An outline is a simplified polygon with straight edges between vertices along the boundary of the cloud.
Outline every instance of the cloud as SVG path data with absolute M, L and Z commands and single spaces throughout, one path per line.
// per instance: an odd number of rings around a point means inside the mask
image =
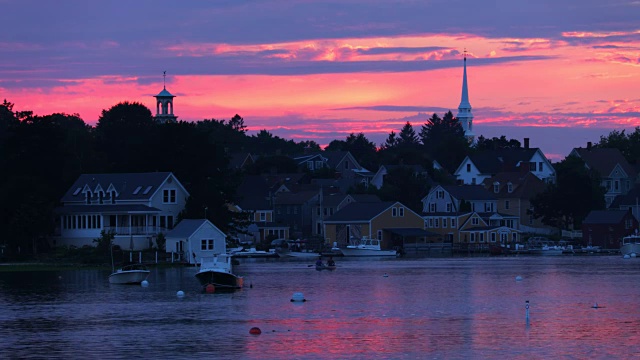
M 332 110 L 368 110 L 373 111 L 396 112 L 416 112 L 439 113 L 445 113 L 451 109 L 433 106 L 413 106 L 391 105 L 377 105 L 375 106 L 367 106 L 347 107 L 331 109 Z

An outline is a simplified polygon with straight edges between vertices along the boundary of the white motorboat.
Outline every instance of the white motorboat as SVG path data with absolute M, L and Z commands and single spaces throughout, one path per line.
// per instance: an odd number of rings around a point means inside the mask
M 626 236 L 622 238 L 622 243 L 620 249 L 621 254 L 624 256 L 633 254 L 640 255 L 640 235 L 636 234 Z
M 364 237 L 360 239 L 353 239 L 352 237 L 350 244 L 345 247 L 339 248 L 340 252 L 345 256 L 397 256 L 397 250 L 382 250 L 381 247 L 380 240 Z
M 255 258 L 274 257 L 278 257 L 278 255 L 275 250 L 276 249 L 269 249 L 269 251 L 257 250 L 255 249 L 257 248 L 250 248 L 249 250 L 245 249 L 241 251 L 237 251 L 232 254 L 232 256 L 239 258 Z
M 562 255 L 565 250 L 565 248 L 560 246 L 550 245 L 544 245 L 540 247 L 535 247 L 529 248 L 529 254 L 533 255 L 554 256 L 558 255 Z
M 142 264 L 131 264 L 123 267 L 115 271 L 109 275 L 109 283 L 114 284 L 139 284 L 146 280 L 150 273 L 150 271 Z
M 215 289 L 225 289 L 230 290 L 243 288 L 243 278 L 233 273 L 232 261 L 232 256 L 225 254 L 219 254 L 209 257 L 203 257 L 200 261 L 200 268 L 195 276 L 199 281 L 202 286 L 213 285 Z

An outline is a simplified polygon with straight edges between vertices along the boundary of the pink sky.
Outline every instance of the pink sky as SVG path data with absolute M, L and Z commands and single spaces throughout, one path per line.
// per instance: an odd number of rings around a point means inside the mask
M 255 5 L 203 4 L 183 5 L 172 13 L 150 11 L 143 2 L 134 4 L 131 14 L 119 14 L 118 0 L 113 4 L 58 7 L 39 3 L 34 17 L 27 2 L 4 4 L 10 8 L 0 18 L 8 25 L 29 14 L 31 23 L 23 24 L 0 43 L 0 94 L 21 110 L 31 110 L 41 115 L 57 112 L 78 113 L 89 125 L 96 122 L 101 111 L 123 101 L 139 101 L 155 111 L 154 95 L 162 90 L 162 71 L 167 70 L 167 90 L 176 96 L 173 110 L 180 120 L 227 119 L 238 113 L 252 133 L 263 128 L 281 137 L 327 143 L 334 139 L 344 139 L 350 132 L 361 132 L 379 145 L 391 131 L 397 131 L 409 120 L 417 131 L 432 113 L 456 112 L 460 101 L 463 49 L 468 51 L 468 82 L 476 135 L 516 138 L 531 137 L 532 146 L 541 148 L 550 159 L 559 160 L 568 154 L 572 147 L 583 146 L 614 129 L 631 131 L 640 124 L 640 98 L 637 85 L 640 79 L 640 24 L 631 13 L 640 14 L 639 2 L 615 1 L 606 6 L 596 1 L 570 1 L 514 6 L 508 1 L 496 2 L 502 18 L 470 1 L 401 3 L 390 13 L 384 1 L 356 1 L 326 6 L 316 1 L 285 2 L 273 0 Z M 61 12 L 69 13 L 70 23 L 41 24 L 38 18 Z M 175 16 L 166 27 L 156 24 L 157 16 Z M 456 19 L 457 9 L 466 9 L 463 16 Z M 95 22 L 84 19 L 92 11 Z M 458 22 L 446 22 L 447 14 Z M 144 14 L 136 24 L 129 21 Z M 355 4 L 368 12 L 357 12 Z M 73 33 L 70 28 L 84 29 Z

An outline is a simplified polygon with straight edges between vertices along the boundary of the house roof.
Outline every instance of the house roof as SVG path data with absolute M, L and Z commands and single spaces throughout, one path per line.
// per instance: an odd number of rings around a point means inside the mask
M 628 210 L 592 210 L 582 222 L 584 224 L 618 224 L 622 222 L 624 218 L 629 212 Z
M 352 198 L 357 202 L 364 203 L 372 203 L 381 202 L 381 200 L 377 195 L 369 194 L 351 194 Z
M 148 173 L 122 173 L 100 174 L 82 174 L 78 178 L 61 199 L 61 202 L 65 203 L 81 201 L 85 201 L 85 195 L 82 190 L 87 186 L 93 193 L 99 186 L 106 194 L 111 184 L 117 193 L 117 201 L 125 201 L 129 200 L 138 201 L 150 199 L 165 181 L 169 182 L 173 176 L 171 172 L 150 172 Z M 176 183 L 179 187 L 186 191 L 179 182 Z
M 281 205 L 300 205 L 306 203 L 312 199 L 320 193 L 316 190 L 309 191 L 303 191 L 295 193 L 288 192 L 284 192 L 278 193 L 274 199 L 274 204 Z
M 246 152 L 242 152 L 244 153 L 237 153 L 233 154 L 230 156 L 229 167 L 233 169 L 238 169 L 242 168 L 245 163 L 249 160 L 249 164 L 253 162 L 253 157 L 250 153 Z
M 500 198 L 510 198 L 531 199 L 531 198 L 544 190 L 546 186 L 545 182 L 530 172 L 513 171 L 515 172 L 501 172 L 490 178 L 485 180 L 484 183 L 488 191 Z M 500 188 L 497 194 L 493 191 L 493 185 L 496 181 L 500 184 Z M 513 185 L 512 192 L 508 193 L 508 185 L 509 181 Z
M 166 234 L 166 238 L 188 238 L 207 222 L 214 228 L 219 231 L 221 231 L 206 219 L 183 219 L 171 230 Z
M 481 185 L 445 185 L 441 187 L 454 197 L 459 200 L 471 201 L 472 200 L 496 200 L 496 196 Z
M 237 196 L 235 202 L 241 209 L 246 211 L 272 209 L 270 194 L 271 189 L 266 180 L 260 176 L 248 175 L 250 176 L 245 176 L 242 182 L 238 187 L 236 191 Z
M 347 151 L 325 151 L 321 154 L 327 159 L 327 165 L 332 168 L 336 168 L 340 162 L 341 161 L 347 156 L 349 152 Z
M 628 193 L 624 195 L 617 195 L 610 206 L 610 208 L 618 208 L 621 206 L 640 206 L 640 184 L 636 184 Z
M 396 203 L 396 202 L 363 203 L 358 202 L 354 202 L 341 209 L 325 220 L 325 223 L 334 222 L 357 221 L 369 221 Z
M 139 204 L 116 204 L 112 205 L 108 204 L 101 204 L 99 205 L 69 205 L 58 207 L 54 210 L 56 214 L 86 214 L 99 213 L 118 214 L 141 213 L 154 213 L 161 212 L 161 210 L 150 206 Z
M 618 163 L 627 174 L 627 176 L 634 178 L 636 174 L 635 170 L 627 161 L 618 148 L 574 148 L 575 151 L 591 169 L 595 170 L 603 177 L 608 177 Z
M 469 158 L 482 174 L 495 174 L 499 172 L 510 171 L 516 170 L 518 167 L 520 162 L 528 162 L 539 149 L 537 148 L 501 148 L 503 149 L 491 150 L 486 150 L 469 155 Z

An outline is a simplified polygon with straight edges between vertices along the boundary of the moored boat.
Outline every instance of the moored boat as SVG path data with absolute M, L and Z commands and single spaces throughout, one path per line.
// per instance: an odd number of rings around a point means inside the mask
M 634 254 L 640 255 L 640 235 L 636 234 L 632 234 L 634 235 L 629 235 L 622 238 L 622 243 L 620 248 L 620 252 L 622 256 Z
M 364 237 L 360 239 L 352 239 L 351 243 L 345 247 L 339 249 L 344 256 L 397 256 L 397 250 L 385 250 L 381 249 L 380 240 Z
M 146 266 L 142 264 L 130 264 L 132 265 L 127 265 L 115 271 L 109 275 L 109 283 L 114 284 L 139 284 L 146 280 L 150 273 Z
M 199 281 L 202 286 L 212 285 L 217 289 L 240 289 L 243 285 L 243 278 L 233 273 L 233 268 L 231 260 L 232 256 L 225 254 L 219 254 L 209 257 L 203 257 L 200 262 L 200 268 L 195 276 Z

